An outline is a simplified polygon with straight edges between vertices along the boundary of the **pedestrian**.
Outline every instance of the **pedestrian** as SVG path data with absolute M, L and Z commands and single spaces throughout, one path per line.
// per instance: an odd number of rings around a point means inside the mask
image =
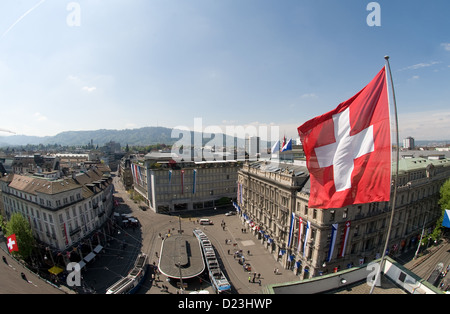
M 7 261 L 5 256 L 2 257 L 4 263 L 8 265 L 9 265 Z
M 22 272 L 21 271 L 21 275 L 22 279 L 28 282 L 28 279 L 27 279 L 25 274 Z
M 261 286 L 261 279 L 259 279 L 259 286 Z
M 251 281 L 251 276 L 249 276 L 248 278 L 249 284 Z

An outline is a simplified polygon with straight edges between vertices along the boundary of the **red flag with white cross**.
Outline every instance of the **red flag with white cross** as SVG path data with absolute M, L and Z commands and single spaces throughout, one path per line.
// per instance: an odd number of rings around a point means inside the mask
M 19 251 L 17 243 L 16 236 L 17 235 L 13 234 L 8 237 L 7 238 L 7 246 L 9 250 L 10 253 L 14 251 Z
M 348 205 L 375 202 L 389 201 L 390 197 L 391 175 L 391 141 L 389 107 L 385 66 L 374 79 L 358 93 L 348 100 L 340 104 L 334 110 L 310 120 L 300 126 L 298 130 L 306 157 L 307 165 L 310 175 L 310 190 L 309 207 L 318 208 L 340 208 Z

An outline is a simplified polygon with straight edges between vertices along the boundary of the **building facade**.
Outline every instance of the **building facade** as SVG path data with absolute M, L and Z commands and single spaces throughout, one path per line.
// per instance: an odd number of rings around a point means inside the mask
M 392 206 L 387 202 L 362 204 L 332 209 L 308 208 L 309 188 L 308 172 L 305 166 L 279 163 L 277 167 L 262 161 L 245 164 L 238 174 L 241 195 L 237 199 L 244 220 L 258 239 L 286 269 L 291 269 L 302 279 L 309 278 L 369 262 L 380 257 L 385 244 Z M 400 159 L 396 204 L 388 248 L 389 255 L 394 256 L 408 250 L 417 248 L 419 238 L 423 228 L 432 228 L 442 213 L 438 204 L 440 187 L 450 176 L 450 159 L 431 160 L 422 158 Z
M 30 223 L 35 239 L 49 247 L 58 250 L 63 251 L 76 244 L 106 223 L 112 215 L 113 205 L 113 190 L 112 179 L 109 175 L 105 175 L 95 167 L 84 173 L 78 174 L 68 178 L 53 180 L 40 177 L 12 174 L 0 179 L 0 185 L 5 215 L 7 220 L 15 213 L 21 213 Z
M 138 161 L 133 161 L 131 166 L 133 177 L 134 189 L 144 197 L 151 210 L 158 213 L 176 213 L 181 211 L 198 210 L 216 208 L 220 206 L 231 205 L 231 199 L 236 196 L 238 162 L 234 161 L 206 161 L 196 162 L 192 161 L 186 162 L 175 162 L 172 158 L 171 153 L 150 153 L 146 155 L 144 160 Z
M 131 170 L 131 160 L 129 156 L 125 157 L 123 157 L 120 162 L 118 168 L 118 176 L 122 179 L 120 179 L 122 183 L 126 190 L 129 190 L 133 188 L 133 178 Z
M 414 138 L 410 137 L 406 137 L 408 138 L 403 139 L 403 148 L 408 150 L 412 150 L 415 149 L 415 142 Z

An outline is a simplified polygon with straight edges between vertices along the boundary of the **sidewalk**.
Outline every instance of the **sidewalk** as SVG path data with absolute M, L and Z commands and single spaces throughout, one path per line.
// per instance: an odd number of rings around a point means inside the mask
M 261 294 L 265 286 L 270 284 L 294 281 L 300 280 L 292 271 L 283 269 L 280 263 L 276 261 L 273 255 L 266 250 L 257 238 L 248 230 L 243 234 L 242 229 L 247 227 L 242 223 L 241 219 L 238 215 L 230 216 L 224 216 L 225 211 L 208 217 L 214 221 L 214 225 L 202 226 L 196 224 L 195 227 L 202 229 L 211 241 L 217 252 L 224 267 L 224 272 L 234 288 L 234 293 L 243 294 Z M 245 259 L 245 263 L 249 263 L 251 267 L 251 271 L 246 271 L 243 266 L 238 262 L 238 258 L 235 258 L 234 252 L 241 250 Z M 260 273 L 261 285 L 259 284 L 258 275 Z M 226 224 L 224 229 L 221 225 L 222 221 Z M 278 274 L 273 273 L 275 269 L 278 269 Z M 252 281 L 256 273 L 255 282 Z M 227 245 L 226 240 L 231 240 Z
M 299 280 L 292 271 L 284 270 L 281 265 L 261 244 L 252 233 L 242 233 L 241 229 L 245 227 L 241 222 L 240 217 L 236 215 L 232 216 L 224 216 L 225 211 L 209 211 L 200 216 L 182 218 L 182 228 L 185 234 L 192 234 L 193 229 L 197 228 L 203 230 L 215 248 L 219 262 L 224 273 L 232 286 L 232 294 L 261 294 L 266 285 Z M 148 294 L 172 294 L 177 293 L 176 287 L 167 281 L 167 278 L 159 273 L 159 281 L 152 282 L 152 288 L 147 291 Z M 208 282 L 208 278 L 206 276 L 202 283 L 196 280 L 190 280 L 186 293 L 194 291 L 205 290 L 211 294 L 215 293 Z M 245 258 L 245 262 L 251 264 L 251 272 L 245 271 L 243 267 L 234 256 L 234 252 L 241 249 Z M 208 218 L 214 221 L 214 225 L 201 225 L 197 223 L 197 219 Z M 161 245 L 161 238 L 155 237 L 153 245 L 154 249 L 160 249 Z M 168 292 L 164 292 L 162 285 L 169 287 Z M 226 225 L 224 230 L 221 225 L 222 219 Z M 279 269 L 279 275 L 274 274 L 274 269 Z M 259 283 L 258 275 L 260 273 L 261 285 Z M 224 240 L 231 240 L 229 244 Z M 252 281 L 255 275 L 255 282 Z M 232 245 L 236 242 L 236 246 Z

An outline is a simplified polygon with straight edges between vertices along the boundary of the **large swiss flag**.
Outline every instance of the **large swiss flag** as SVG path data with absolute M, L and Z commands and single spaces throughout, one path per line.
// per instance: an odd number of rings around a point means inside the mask
M 386 71 L 384 67 L 370 83 L 350 99 L 338 105 L 336 109 L 308 121 L 298 128 L 299 133 L 305 154 L 310 177 L 310 190 L 309 207 L 318 208 L 339 208 L 354 204 L 389 201 L 390 197 L 391 173 L 391 140 Z

